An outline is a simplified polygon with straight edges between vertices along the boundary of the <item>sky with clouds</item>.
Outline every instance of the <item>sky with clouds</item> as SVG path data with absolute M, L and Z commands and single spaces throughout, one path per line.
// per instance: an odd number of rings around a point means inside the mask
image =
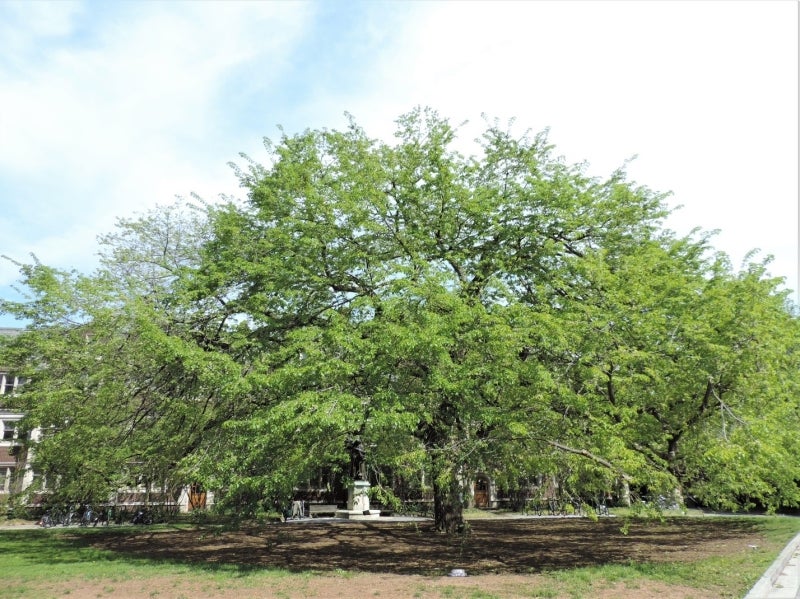
M 636 154 L 628 169 L 631 178 L 654 189 L 674 192 L 669 203 L 683 206 L 667 223 L 677 231 L 720 229 L 713 245 L 728 254 L 736 267 L 751 249 L 775 256 L 769 271 L 798 289 L 798 3 L 791 1 L 535 1 L 255 2 L 58 2 L 5 0 L 0 9 L 0 254 L 25 263 L 33 253 L 45 264 L 89 272 L 95 267 L 96 237 L 113 229 L 115 221 L 194 193 L 211 202 L 222 194 L 238 195 L 238 182 L 227 164 L 244 152 L 258 160 L 263 154 L 261 138 L 311 128 L 344 126 L 347 111 L 374 137 L 391 138 L 395 118 L 418 105 L 431 106 L 456 124 L 468 120 L 463 135 L 470 140 L 482 124 L 481 113 L 504 120 L 515 118 L 520 131 L 550 129 L 550 140 L 570 163 L 587 161 L 593 174 L 605 176 Z M 0 297 L 13 298 L 19 269 L 9 260 L 0 260 Z M 0 315 L 0 326 L 13 326 L 9 317 Z

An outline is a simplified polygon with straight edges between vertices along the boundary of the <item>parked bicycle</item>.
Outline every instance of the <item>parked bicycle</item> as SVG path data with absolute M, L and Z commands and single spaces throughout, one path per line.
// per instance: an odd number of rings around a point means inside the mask
M 581 517 L 586 515 L 585 508 L 585 504 L 580 497 L 570 497 L 566 501 L 564 505 L 571 506 L 566 508 L 567 513 L 571 513 L 572 515 L 581 516 Z
M 132 524 L 149 525 L 153 523 L 153 519 L 151 514 L 146 510 L 138 510 L 133 517 L 131 521 Z
M 537 498 L 527 499 L 524 504 L 523 509 L 523 514 L 527 515 L 532 513 L 538 516 L 541 516 L 543 512 L 543 508 L 541 499 Z
M 562 501 L 556 498 L 549 498 L 547 501 L 547 506 L 549 515 L 554 516 L 562 516 L 566 515 L 566 512 L 564 504 Z
M 69 507 L 64 511 L 60 524 L 63 526 L 69 526 L 75 522 L 77 514 L 73 507 Z
M 97 526 L 98 518 L 91 506 L 86 506 L 80 519 L 80 526 L 83 527 L 90 526 L 88 525 Z
M 98 523 L 102 526 L 108 526 L 110 522 L 112 513 L 110 508 L 103 508 L 100 512 L 96 517 L 93 524 L 95 527 Z
M 601 495 L 595 498 L 595 511 L 598 516 L 609 516 L 609 511 L 607 503 L 607 499 L 605 495 Z
M 50 511 L 48 509 L 42 516 L 38 523 L 42 528 L 48 528 L 54 526 L 54 522 Z

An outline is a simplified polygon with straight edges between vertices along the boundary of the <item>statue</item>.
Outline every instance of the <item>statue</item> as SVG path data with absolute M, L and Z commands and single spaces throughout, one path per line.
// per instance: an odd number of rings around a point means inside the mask
M 351 480 L 348 485 L 348 492 L 347 509 L 337 510 L 336 517 L 350 519 L 376 519 L 380 517 L 380 510 L 370 510 L 370 487 L 365 459 L 368 448 L 361 440 L 361 431 L 349 433 L 345 445 L 350 457 L 350 472 Z
M 366 449 L 360 438 L 356 437 L 350 437 L 346 442 L 346 446 L 350 455 L 350 475 L 355 480 L 367 480 L 366 462 L 365 459 Z

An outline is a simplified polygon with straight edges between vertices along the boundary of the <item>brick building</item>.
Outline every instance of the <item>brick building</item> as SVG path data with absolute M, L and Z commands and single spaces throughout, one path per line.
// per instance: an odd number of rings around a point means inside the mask
M 7 404 L 8 397 L 16 391 L 24 381 L 16 376 L 0 363 L 0 496 L 7 496 L 12 493 L 17 492 L 28 486 L 33 478 L 33 473 L 29 466 L 26 452 L 22 445 L 23 439 L 18 426 L 23 414 L 10 408 Z M 0 328 L 0 336 L 7 337 L 13 337 L 19 333 L 19 329 L 9 328 Z

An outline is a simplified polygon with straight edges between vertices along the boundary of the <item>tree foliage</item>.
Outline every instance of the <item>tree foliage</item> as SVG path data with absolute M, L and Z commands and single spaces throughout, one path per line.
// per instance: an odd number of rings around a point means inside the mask
M 601 491 L 620 481 L 656 492 L 678 489 L 709 505 L 798 505 L 800 470 L 796 464 L 798 324 L 765 263 L 751 263 L 737 274 L 702 233 L 680 238 L 663 228 L 665 196 L 629 181 L 622 169 L 601 180 L 554 154 L 545 134 L 517 136 L 495 123 L 488 124 L 472 157 L 456 152 L 457 130 L 431 110 L 418 109 L 399 119 L 395 144 L 372 139 L 352 120 L 344 131 L 314 130 L 266 141 L 268 163 L 234 166 L 247 198 L 197 210 L 160 209 L 138 220 L 121 222 L 117 232 L 102 239 L 107 249 L 101 268 L 91 276 L 61 273 L 37 263 L 21 268 L 31 301 L 2 307 L 33 322 L 7 349 L 2 359 L 30 377 L 19 404 L 45 433 L 35 449 L 39 466 L 68 493 L 98 493 L 120 484 L 119 473 L 136 469 L 150 480 L 199 480 L 220 491 L 221 505 L 239 511 L 263 508 L 324 467 L 343 472 L 348 441 L 357 438 L 367 447 L 370 465 L 398 473 L 425 471 L 432 486 L 437 527 L 448 532 L 459 528 L 466 484 L 477 472 L 490 472 L 510 487 L 533 475 L 560 472 L 579 490 Z

